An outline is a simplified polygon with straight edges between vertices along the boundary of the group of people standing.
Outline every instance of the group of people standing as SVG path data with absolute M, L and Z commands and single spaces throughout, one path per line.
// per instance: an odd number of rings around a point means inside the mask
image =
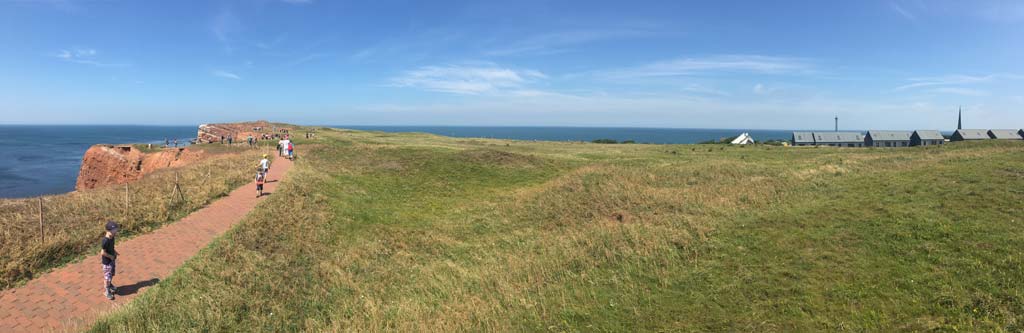
M 280 157 L 285 157 L 291 160 L 294 158 L 294 146 L 290 139 L 290 136 L 286 136 L 279 141 L 277 146 Z

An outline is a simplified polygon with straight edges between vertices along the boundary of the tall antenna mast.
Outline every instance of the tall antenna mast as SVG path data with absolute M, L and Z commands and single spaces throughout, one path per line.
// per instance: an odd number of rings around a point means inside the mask
M 835 119 L 835 132 L 838 132 L 838 117 L 836 114 Z

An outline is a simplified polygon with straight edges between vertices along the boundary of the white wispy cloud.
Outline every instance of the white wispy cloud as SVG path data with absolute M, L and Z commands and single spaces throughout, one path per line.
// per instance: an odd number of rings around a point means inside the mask
M 702 95 L 725 96 L 730 96 L 730 93 L 727 92 L 720 89 L 715 88 L 700 84 L 692 83 L 682 88 L 682 92 L 692 93 Z
M 329 54 L 319 53 L 314 53 L 296 59 L 288 63 L 287 66 L 294 66 L 298 65 L 318 59 L 324 58 L 330 56 Z
M 996 73 L 998 74 L 980 75 L 952 75 L 928 77 L 920 77 L 907 79 L 910 83 L 897 87 L 891 91 L 895 92 L 916 89 L 937 87 L 954 86 L 959 86 L 986 83 L 1001 80 L 1017 80 L 1024 79 L 1022 75 L 1007 73 Z
M 913 21 L 917 21 L 917 16 L 912 13 L 904 8 L 898 3 L 892 0 L 889 4 L 891 9 L 895 12 L 907 19 Z
M 917 88 L 940 86 L 957 85 L 969 84 L 990 81 L 996 76 L 992 75 L 979 76 L 963 75 L 948 75 L 946 76 L 912 78 L 907 80 L 911 82 L 911 83 L 895 88 L 894 91 L 899 91 Z
M 966 96 L 988 96 L 992 94 L 987 91 L 983 90 L 967 88 L 947 87 L 943 87 L 930 90 L 933 92 L 943 94 L 950 94 Z
M 116 63 L 102 62 L 96 59 L 98 52 L 97 50 L 90 48 L 76 48 L 74 49 L 63 49 L 52 55 L 52 56 L 67 62 L 81 64 L 89 65 L 97 67 L 127 67 L 131 64 L 123 63 Z
M 633 78 L 683 76 L 711 73 L 740 73 L 763 74 L 805 74 L 813 72 L 813 65 L 805 59 L 756 55 L 724 55 L 700 58 L 685 58 L 656 62 L 638 67 L 601 71 L 597 75 L 609 78 Z
M 641 37 L 654 35 L 653 32 L 637 29 L 603 29 L 601 30 L 577 30 L 556 32 L 540 34 L 516 41 L 485 51 L 484 54 L 494 56 L 505 56 L 531 54 L 551 54 L 565 52 L 571 47 L 587 43 L 600 41 Z
M 365 59 L 374 55 L 377 51 L 375 48 L 364 48 L 349 56 L 349 59 L 357 61 Z
M 241 77 L 236 74 L 227 71 L 221 70 L 213 70 L 212 75 L 223 78 L 237 80 L 241 80 Z
M 282 34 L 270 41 L 259 41 L 254 44 L 256 47 L 264 50 L 268 50 L 273 49 L 277 47 L 285 41 L 286 35 Z
M 228 8 L 224 8 L 211 20 L 209 30 L 222 45 L 225 51 L 229 53 L 233 52 L 232 41 L 231 36 L 242 29 L 242 24 L 240 19 L 234 15 L 233 11 Z
M 772 88 L 768 87 L 761 83 L 758 83 L 753 86 L 752 91 L 754 94 L 761 95 L 769 95 L 773 93 L 778 89 L 776 88 Z
M 547 75 L 539 71 L 533 70 L 518 70 L 488 65 L 447 65 L 445 66 L 426 66 L 405 72 L 401 75 L 392 79 L 391 83 L 395 86 L 416 88 L 431 91 L 471 95 L 525 90 L 526 85 L 537 80 L 546 79 Z

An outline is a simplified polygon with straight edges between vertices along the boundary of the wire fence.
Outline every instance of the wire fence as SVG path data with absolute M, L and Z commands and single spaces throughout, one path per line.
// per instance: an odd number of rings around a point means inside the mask
M 45 270 L 98 250 L 98 243 L 104 232 L 103 227 L 106 221 L 113 220 L 121 224 L 121 237 L 129 237 L 151 231 L 166 223 L 179 219 L 252 180 L 259 155 L 270 151 L 266 149 L 216 156 L 185 167 L 161 170 L 148 174 L 136 182 L 77 192 L 32 198 L 0 200 L 0 289 L 6 289 L 21 280 L 29 279 Z

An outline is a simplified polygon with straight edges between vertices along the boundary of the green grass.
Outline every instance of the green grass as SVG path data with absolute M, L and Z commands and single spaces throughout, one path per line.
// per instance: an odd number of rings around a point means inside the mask
M 151 290 L 96 324 L 94 331 L 320 331 L 355 330 L 442 331 L 455 330 L 518 331 L 1014 331 L 1024 329 L 1024 204 L 1024 142 L 959 143 L 941 147 L 895 149 L 850 149 L 758 147 L 707 145 L 615 145 L 446 138 L 432 135 L 320 130 L 318 140 L 297 142 L 302 156 L 278 190 L 236 227 Z

